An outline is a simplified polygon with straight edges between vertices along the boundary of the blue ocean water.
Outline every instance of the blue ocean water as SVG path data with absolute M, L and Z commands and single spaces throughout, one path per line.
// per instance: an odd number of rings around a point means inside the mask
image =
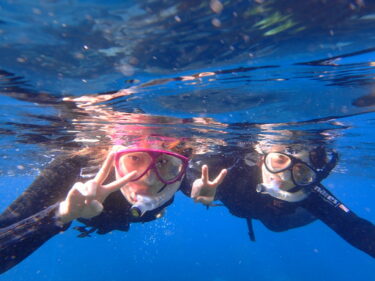
M 58 155 L 109 141 L 107 134 L 127 125 L 155 128 L 162 134 L 195 139 L 197 144 L 206 150 L 214 150 L 217 145 L 236 148 L 257 142 L 269 144 L 322 142 L 340 153 L 340 163 L 323 183 L 359 216 L 375 222 L 374 199 L 375 192 L 374 175 L 375 153 L 374 137 L 375 75 L 375 2 L 362 0 L 306 1 L 279 0 L 233 1 L 105 1 L 15 1 L 5 0 L 0 2 L 0 178 L 0 210 L 5 209 L 35 178 L 43 167 Z M 145 224 L 132 224 L 129 232 L 115 232 L 81 239 L 73 228 L 50 240 L 24 261 L 0 277 L 1 280 L 198 280 L 221 281 L 246 280 L 374 280 L 375 263 L 372 258 L 352 247 L 322 223 L 318 221 L 306 226 L 280 233 L 272 232 L 255 220 L 254 225 L 257 242 L 250 241 L 245 220 L 232 216 L 225 207 L 205 208 L 179 193 L 163 218 Z

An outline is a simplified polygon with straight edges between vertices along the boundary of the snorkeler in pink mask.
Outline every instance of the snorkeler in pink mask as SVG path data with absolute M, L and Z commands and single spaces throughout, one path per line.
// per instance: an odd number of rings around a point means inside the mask
M 192 149 L 183 141 L 172 138 L 158 137 L 141 137 L 141 140 L 127 146 L 121 145 L 115 145 L 110 151 L 101 167 L 91 180 L 85 181 L 78 180 L 82 174 L 82 167 L 90 167 L 90 158 L 100 157 L 91 150 L 88 154 L 77 154 L 67 158 L 57 159 L 48 166 L 28 189 L 5 210 L 0 216 L 0 273 L 4 272 L 19 263 L 49 239 L 55 235 L 69 228 L 73 220 L 77 220 L 85 225 L 74 228 L 81 232 L 79 237 L 89 236 L 93 232 L 104 234 L 114 230 L 127 231 L 131 223 L 151 221 L 160 217 L 166 207 L 172 203 L 174 195 L 179 189 L 185 175 Z M 208 167 L 203 167 L 201 177 L 194 181 L 195 188 L 204 189 L 215 189 L 223 180 L 227 172 L 224 168 L 214 180 L 210 181 L 208 175 Z M 97 150 L 97 154 L 102 154 L 103 150 Z
M 97 216 L 102 212 L 104 200 L 113 192 L 119 190 L 131 206 L 129 210 L 133 217 L 142 217 L 146 212 L 154 210 L 163 206 L 170 200 L 178 190 L 185 175 L 188 164 L 189 158 L 179 153 L 173 151 L 172 149 L 179 146 L 179 141 L 167 142 L 163 141 L 161 142 L 143 143 L 143 145 L 127 147 L 121 146 L 116 146 L 112 152 L 110 152 L 101 169 L 94 179 L 85 183 L 77 182 L 69 192 L 65 200 L 60 203 L 59 211 L 62 221 L 67 222 L 79 218 L 89 218 Z M 223 180 L 227 172 L 224 168 L 213 181 L 208 181 L 208 166 L 202 170 L 202 178 L 196 180 L 193 185 L 197 188 L 203 189 L 212 187 L 216 188 Z M 104 183 L 113 168 L 115 171 L 115 180 L 109 183 L 105 184 Z

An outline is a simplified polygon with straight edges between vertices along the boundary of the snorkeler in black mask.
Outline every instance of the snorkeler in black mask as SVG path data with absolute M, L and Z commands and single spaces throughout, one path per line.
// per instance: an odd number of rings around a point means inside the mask
M 205 155 L 203 159 L 195 159 L 195 164 L 191 164 L 186 178 L 192 180 L 206 164 L 213 168 L 227 168 L 228 174 L 223 183 L 217 188 L 206 188 L 202 190 L 190 190 L 184 187 L 184 192 L 198 202 L 204 203 L 208 206 L 213 205 L 215 200 L 221 201 L 233 215 L 247 219 L 250 238 L 255 242 L 255 237 L 252 225 L 252 219 L 260 220 L 270 230 L 279 232 L 306 225 L 318 219 L 324 223 L 349 243 L 375 258 L 375 226 L 370 222 L 359 217 L 338 199 L 321 183 L 330 173 L 338 161 L 338 156 L 336 152 L 328 152 L 321 146 L 313 148 L 303 147 L 295 148 L 275 146 L 267 151 L 239 151 L 235 152 Z

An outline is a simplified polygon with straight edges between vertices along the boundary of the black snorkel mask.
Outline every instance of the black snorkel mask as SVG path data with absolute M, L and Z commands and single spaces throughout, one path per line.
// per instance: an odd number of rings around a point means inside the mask
M 271 173 L 276 174 L 289 170 L 291 173 L 291 178 L 295 186 L 295 187 L 288 191 L 291 192 L 298 190 L 298 189 L 316 185 L 318 184 L 329 175 L 332 170 L 336 165 L 338 160 L 338 155 L 335 151 L 331 153 L 331 158 L 323 167 L 319 168 L 315 167 L 317 166 L 311 152 L 309 153 L 310 161 L 311 165 L 296 157 L 292 155 L 286 153 L 276 152 L 272 152 L 265 155 L 263 161 L 266 169 Z
M 297 202 L 302 200 L 307 197 L 310 192 L 312 191 L 314 186 L 321 186 L 320 182 L 325 179 L 336 165 L 338 160 L 338 155 L 335 151 L 330 152 L 330 159 L 326 162 L 327 154 L 319 155 L 315 152 L 318 150 L 309 151 L 309 160 L 311 164 L 309 164 L 295 156 L 291 154 L 282 152 L 271 152 L 264 155 L 263 160 L 263 164 L 266 170 L 267 171 L 272 174 L 278 174 L 289 171 L 290 175 L 289 181 L 293 182 L 293 187 L 284 190 L 279 184 L 281 180 L 273 182 L 259 184 L 257 187 L 257 192 L 265 193 L 281 200 L 292 202 Z M 323 157 L 325 161 L 321 161 Z

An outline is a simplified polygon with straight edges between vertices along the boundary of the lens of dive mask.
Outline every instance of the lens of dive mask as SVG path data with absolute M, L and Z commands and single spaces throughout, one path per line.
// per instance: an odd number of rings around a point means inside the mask
M 301 163 L 295 163 L 297 164 L 293 165 L 292 172 L 292 177 L 296 185 L 300 185 L 305 186 L 303 185 L 308 185 L 314 182 L 316 178 L 316 173 L 310 167 L 305 164 Z
M 289 168 L 292 162 L 290 157 L 282 153 L 268 153 L 265 158 L 264 161 L 265 164 L 267 169 L 268 170 L 272 173 L 278 173 L 283 171 Z
M 116 168 L 120 176 L 124 176 L 125 174 L 133 171 L 137 171 L 138 177 L 132 181 L 136 181 L 143 177 L 148 171 L 154 171 L 160 181 L 165 184 L 171 184 L 182 179 L 188 164 L 188 158 L 176 153 L 162 150 L 146 149 L 126 149 L 116 153 L 115 158 L 115 162 Z

